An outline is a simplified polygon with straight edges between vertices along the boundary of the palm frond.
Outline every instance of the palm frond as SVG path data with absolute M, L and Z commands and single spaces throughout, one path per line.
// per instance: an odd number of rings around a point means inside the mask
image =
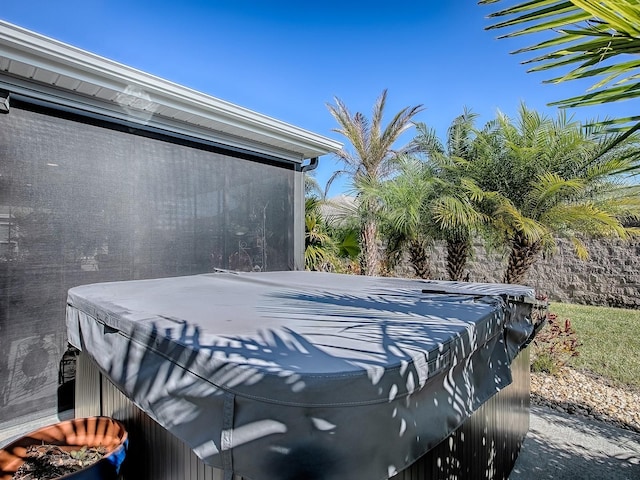
M 640 97 L 640 61 L 627 56 L 636 56 L 640 48 L 640 10 L 637 0 L 573 0 L 569 1 L 539 0 L 529 0 L 492 13 L 491 18 L 505 17 L 507 19 L 491 25 L 487 29 L 514 29 L 500 38 L 542 33 L 553 35 L 551 39 L 546 39 L 526 48 L 519 49 L 513 53 L 539 51 L 547 52 L 524 62 L 536 65 L 528 71 L 545 71 L 568 67 L 569 71 L 546 81 L 554 83 L 594 77 L 594 83 L 587 92 L 550 104 L 565 108 L 600 104 Z M 500 0 L 484 0 L 479 4 L 493 4 Z
M 321 270 L 325 269 L 330 265 L 337 263 L 337 248 L 335 242 L 327 230 L 325 223 L 320 211 L 321 200 L 313 196 L 305 199 L 305 250 L 304 254 L 305 262 L 305 268 L 309 270 Z
M 591 203 L 587 203 L 565 204 L 559 204 L 545 213 L 542 220 L 547 223 L 555 226 L 556 231 L 560 232 L 565 231 L 581 232 L 593 236 L 613 236 L 625 239 L 628 235 L 627 231 L 620 220 L 611 212 L 601 208 Z
M 441 154 L 444 154 L 445 150 L 443 145 L 438 137 L 434 128 L 428 127 L 424 122 L 416 122 L 415 126 L 417 133 L 412 142 L 416 151 L 421 153 L 425 153 L 429 156 L 433 156 Z
M 623 224 L 627 222 L 635 222 L 640 220 L 640 186 L 636 185 L 630 186 L 619 186 L 601 193 L 593 200 L 593 204 L 600 209 L 608 212 Z
M 410 150 L 411 144 L 393 150 L 392 148 L 394 144 L 403 133 L 414 126 L 412 119 L 423 110 L 423 105 L 418 105 L 413 107 L 405 107 L 395 115 L 381 134 L 379 139 L 380 151 L 391 151 L 395 156 L 404 153 Z
M 332 173 L 325 186 L 324 192 L 323 193 L 323 197 L 326 198 L 328 197 L 328 193 L 334 181 L 340 177 L 348 174 L 352 172 L 345 170 L 336 170 L 336 171 Z
M 550 233 L 548 229 L 544 224 L 537 221 L 522 214 L 522 212 L 509 201 L 505 198 L 494 211 L 494 220 L 496 224 L 500 225 L 500 229 L 504 231 L 506 236 L 510 236 L 516 232 L 520 233 L 531 243 L 541 242 L 544 237 L 548 237 Z
M 474 125 L 475 119 L 479 116 L 465 107 L 462 115 L 456 117 L 448 129 L 447 134 L 447 147 L 448 155 L 452 157 L 456 157 L 464 159 L 468 157 L 473 147 L 473 133 L 475 129 Z
M 362 118 L 356 115 L 352 115 L 348 108 L 339 98 L 335 97 L 336 106 L 327 104 L 327 107 L 340 127 L 332 130 L 348 138 L 357 153 L 366 151 L 366 133 L 363 131 Z M 344 161 L 352 156 L 341 152 L 341 157 Z
M 579 178 L 565 179 L 554 172 L 546 172 L 541 174 L 532 182 L 532 186 L 527 195 L 527 209 L 530 215 L 536 218 L 543 212 L 563 201 L 573 197 L 585 188 L 585 181 Z
M 487 217 L 477 210 L 468 198 L 452 195 L 439 197 L 432 203 L 431 210 L 435 222 L 445 231 L 469 231 L 474 227 L 486 222 Z
M 340 127 L 333 130 L 344 136 L 349 142 L 353 148 L 353 152 L 349 152 L 346 148 L 337 153 L 338 158 L 346 164 L 348 170 L 353 178 L 367 175 L 382 178 L 390 174 L 393 167 L 393 159 L 399 154 L 409 149 L 409 145 L 394 149 L 394 144 L 405 131 L 413 126 L 412 118 L 422 110 L 422 106 L 406 107 L 400 110 L 383 129 L 382 124 L 388 91 L 384 90 L 374 104 L 371 121 L 363 114 L 359 112 L 352 114 L 343 101 L 335 97 L 335 105 L 327 104 L 327 108 Z
M 586 260 L 589 258 L 589 254 L 588 250 L 585 245 L 581 240 L 574 236 L 573 235 L 570 239 L 574 247 L 575 252 L 577 257 L 582 260 Z

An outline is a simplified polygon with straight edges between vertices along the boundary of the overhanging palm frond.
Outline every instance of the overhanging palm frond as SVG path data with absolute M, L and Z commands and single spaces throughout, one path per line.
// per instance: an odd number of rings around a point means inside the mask
M 589 254 L 588 250 L 585 245 L 581 240 L 574 236 L 573 235 L 570 239 L 574 247 L 575 252 L 577 257 L 582 260 L 586 260 L 589 258 Z
M 524 63 L 536 64 L 529 71 L 543 71 L 567 67 L 568 71 L 560 76 L 546 81 L 553 83 L 595 77 L 594 84 L 587 93 L 551 103 L 561 107 L 574 107 L 606 103 L 640 97 L 640 61 L 635 57 L 640 50 L 640 10 L 637 0 L 529 0 L 493 13 L 489 17 L 507 19 L 491 25 L 488 29 L 515 29 L 499 38 L 542 33 L 552 33 L 554 37 L 514 52 L 519 53 L 538 51 L 547 52 Z M 492 4 L 501 0 L 481 0 L 479 4 Z M 626 118 L 618 121 L 630 120 Z

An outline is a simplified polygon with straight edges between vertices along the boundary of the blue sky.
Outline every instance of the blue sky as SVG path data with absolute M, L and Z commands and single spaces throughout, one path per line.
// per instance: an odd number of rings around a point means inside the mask
M 573 82 L 548 86 L 541 82 L 550 76 L 543 73 L 528 73 L 520 62 L 530 57 L 509 52 L 534 42 L 535 38 L 496 40 L 497 32 L 484 30 L 491 22 L 486 18 L 497 6 L 478 6 L 475 0 L 320 1 L 316 2 L 273 0 L 66 0 L 62 3 L 49 0 L 2 0 L 1 19 L 166 79 L 343 142 L 343 137 L 331 131 L 336 126 L 325 105 L 340 97 L 353 112 L 360 111 L 368 115 L 381 90 L 388 89 L 387 113 L 389 117 L 404 107 L 422 104 L 426 109 L 416 118 L 434 127 L 443 138 L 449 123 L 467 107 L 480 115 L 479 124 L 494 118 L 497 109 L 514 116 L 520 102 L 554 116 L 556 111 L 545 104 L 581 93 L 590 85 Z M 570 111 L 579 120 L 636 114 L 630 101 L 604 106 Z M 324 156 L 315 175 L 322 186 L 334 171 L 340 167 L 331 156 Z M 344 182 L 336 182 L 330 192 L 332 196 L 348 188 Z

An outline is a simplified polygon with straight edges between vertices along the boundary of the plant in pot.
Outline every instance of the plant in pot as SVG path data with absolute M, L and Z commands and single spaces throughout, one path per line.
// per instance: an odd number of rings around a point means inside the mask
M 37 430 L 19 438 L 0 450 L 0 480 L 115 480 L 125 456 L 128 444 L 128 435 L 122 423 L 107 417 L 89 417 L 60 422 Z

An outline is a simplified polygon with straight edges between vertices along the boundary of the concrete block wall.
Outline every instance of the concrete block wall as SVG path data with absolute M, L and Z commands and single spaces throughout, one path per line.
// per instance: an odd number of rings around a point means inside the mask
M 550 301 L 640 309 L 640 239 L 625 240 L 615 239 L 593 239 L 585 242 L 590 255 L 589 259 L 585 261 L 579 260 L 574 253 L 573 245 L 568 240 L 558 239 L 558 249 L 551 255 L 541 256 L 528 273 L 523 283 L 535 287 L 537 291 L 548 295 Z M 508 253 L 487 250 L 481 242 L 476 242 L 473 257 L 467 268 L 470 281 L 483 282 L 500 282 L 507 262 Z M 446 268 L 446 253 L 444 245 L 436 245 L 432 250 L 431 259 L 435 279 L 447 279 Z M 412 269 L 405 263 L 397 270 L 397 274 L 410 276 Z

